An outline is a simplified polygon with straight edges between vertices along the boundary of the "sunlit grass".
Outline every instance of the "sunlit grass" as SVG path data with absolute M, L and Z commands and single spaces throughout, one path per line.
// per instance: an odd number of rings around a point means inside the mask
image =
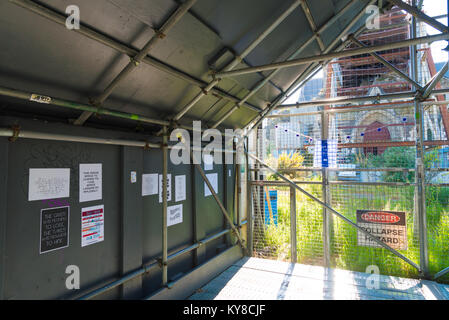
M 404 211 L 407 215 L 408 250 L 399 251 L 408 258 L 419 265 L 419 246 L 418 235 L 413 213 L 414 203 L 414 186 L 406 187 L 365 186 L 347 186 L 343 188 L 335 186 L 331 188 L 332 205 L 336 210 L 356 223 L 356 209 L 364 209 Z M 419 274 L 415 268 L 385 249 L 357 246 L 357 230 L 338 217 L 333 215 L 331 231 L 331 263 L 333 267 L 356 271 L 364 272 L 369 265 L 377 265 L 382 274 L 416 278 Z M 449 188 L 441 187 L 437 188 L 429 187 L 427 193 L 427 206 L 428 240 L 430 271 L 433 274 L 449 266 Z M 323 265 L 323 225 L 322 206 L 307 197 L 298 191 L 296 197 L 297 251 L 298 263 Z M 278 188 L 278 225 L 271 224 L 265 227 L 263 245 L 270 248 L 271 258 L 283 260 L 290 260 L 290 195 L 287 188 Z M 321 199 L 321 185 L 300 185 L 308 192 Z M 449 282 L 447 277 L 441 281 Z

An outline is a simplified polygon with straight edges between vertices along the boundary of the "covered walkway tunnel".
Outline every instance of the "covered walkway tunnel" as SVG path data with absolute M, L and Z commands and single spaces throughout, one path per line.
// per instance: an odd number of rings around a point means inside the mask
M 449 299 L 449 246 L 449 118 L 447 109 L 449 86 L 447 55 L 443 49 L 449 39 L 446 15 L 435 18 L 433 1 L 323 0 L 72 0 L 1 0 L 0 9 L 0 299 L 268 299 Z M 372 287 L 371 274 L 378 275 Z

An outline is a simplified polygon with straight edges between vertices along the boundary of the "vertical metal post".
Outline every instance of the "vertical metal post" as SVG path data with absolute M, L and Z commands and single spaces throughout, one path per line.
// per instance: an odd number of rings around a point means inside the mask
M 417 219 L 420 248 L 420 265 L 424 277 L 428 278 L 428 265 L 427 230 L 426 208 L 425 181 L 424 154 L 424 148 L 423 144 L 424 136 L 424 110 L 422 104 L 417 100 L 415 100 L 415 119 L 416 123 L 415 127 L 416 131 L 416 162 L 415 179 L 416 183 L 415 192 L 415 214 Z
M 1 138 L 0 141 L 0 300 L 6 300 L 5 290 L 6 284 L 6 263 L 7 255 L 6 251 L 7 231 L 7 211 L 8 189 L 8 171 L 9 161 L 8 163 L 9 144 L 10 144 L 6 138 Z
M 327 208 L 323 206 L 322 210 L 323 214 L 323 247 L 324 263 L 325 267 L 330 267 L 330 248 L 331 226 L 331 215 Z M 322 167 L 322 192 L 323 202 L 328 205 L 330 205 L 329 175 L 328 168 Z M 327 140 L 328 138 L 329 118 L 329 114 L 323 110 L 321 114 L 321 140 Z
M 423 144 L 424 140 L 424 110 L 423 106 L 417 98 L 415 98 L 414 106 L 415 110 L 415 122 L 416 146 L 415 183 L 416 181 L 415 194 L 415 217 L 417 219 L 420 249 L 420 266 L 424 277 L 427 278 L 429 276 L 428 271 L 428 259 L 427 236 L 426 202 L 425 191 L 425 179 L 424 156 L 424 148 Z M 418 83 L 418 70 L 417 47 L 416 45 L 411 47 L 411 65 L 412 79 Z M 412 17 L 411 32 L 412 39 L 417 37 L 417 20 L 414 16 Z M 416 7 L 416 0 L 412 0 L 413 7 Z M 416 86 L 414 89 L 417 90 Z
M 415 100 L 416 142 L 416 164 L 415 179 L 416 183 L 415 194 L 416 199 L 415 204 L 416 204 L 415 213 L 417 215 L 420 249 L 420 266 L 425 278 L 429 277 L 428 270 L 428 258 L 427 235 L 426 201 L 424 157 L 424 149 L 423 144 L 424 136 L 423 132 L 424 124 L 424 109 L 422 104 L 417 100 Z
M 196 204 L 197 203 L 196 198 L 196 193 L 195 172 L 195 168 L 192 164 L 190 167 L 191 179 L 192 204 L 193 224 L 192 222 L 193 230 L 193 242 L 197 244 L 200 239 L 199 234 L 199 227 L 198 218 L 199 220 L 198 212 Z M 198 266 L 200 263 L 200 250 L 204 250 L 200 246 L 194 250 L 194 256 L 193 258 L 194 262 L 194 266 Z
M 225 162 L 225 155 L 223 152 L 220 156 L 222 157 L 222 166 L 223 188 L 223 204 L 225 208 L 229 213 L 231 218 L 234 225 L 236 225 L 235 220 L 235 214 L 231 214 L 233 213 L 231 212 L 228 204 L 229 196 L 228 187 L 227 174 L 228 166 Z M 223 230 L 228 229 L 229 224 L 225 217 L 223 215 Z M 223 237 L 222 239 L 225 246 L 228 242 L 228 237 Z M 221 146 L 224 151 L 226 147 L 225 144 L 226 142 L 223 142 Z M 240 233 L 239 227 L 239 224 L 237 224 L 237 229 Z
M 237 146 L 235 142 L 233 142 L 233 149 L 235 152 L 233 156 L 233 163 L 235 171 L 235 194 L 236 196 L 234 200 L 235 208 L 235 216 L 237 221 L 237 225 L 241 236 L 241 222 L 240 207 L 241 189 L 242 191 L 241 184 L 241 166 L 237 158 L 239 156 L 237 150 Z
M 291 186 L 290 187 L 290 223 L 291 245 L 291 262 L 293 263 L 297 263 L 297 236 L 296 215 L 296 189 Z
M 249 159 L 248 152 L 249 154 L 249 140 L 248 136 L 245 137 L 246 147 L 245 159 L 246 165 L 246 184 L 247 190 L 246 194 L 247 196 L 246 200 L 247 222 L 247 229 L 248 233 L 247 236 L 248 256 L 253 257 L 253 232 L 254 228 L 253 209 L 253 201 L 251 180 L 251 175 Z
M 163 128 L 163 141 L 162 145 L 163 157 L 163 167 L 162 190 L 163 205 L 162 230 L 162 286 L 166 286 L 168 281 L 168 267 L 167 262 L 168 250 L 167 235 L 168 231 L 167 226 L 167 182 L 168 160 L 168 131 L 166 125 Z

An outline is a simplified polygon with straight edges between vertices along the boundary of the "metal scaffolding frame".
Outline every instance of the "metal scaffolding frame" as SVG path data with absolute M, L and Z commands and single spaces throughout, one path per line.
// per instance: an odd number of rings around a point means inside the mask
M 374 46 L 365 46 L 357 39 L 357 32 L 353 35 L 347 34 L 365 14 L 366 6 L 374 4 L 378 0 L 371 0 L 327 47 L 324 43 L 320 35 L 358 1 L 352 0 L 321 27 L 316 26 L 306 0 L 296 0 L 238 56 L 220 72 L 213 74 L 213 80 L 209 83 L 205 83 L 147 55 L 151 50 L 188 11 L 195 4 L 196 0 L 188 0 L 179 6 L 176 10 L 140 51 L 121 44 L 97 32 L 93 28 L 84 27 L 75 31 L 131 57 L 130 63 L 122 70 L 99 96 L 89 105 L 41 95 L 41 100 L 50 105 L 80 110 L 84 112 L 74 124 L 82 125 L 94 113 L 107 115 L 133 121 L 154 124 L 162 127 L 162 144 L 151 144 L 145 141 L 135 141 L 50 134 L 5 128 L 0 128 L 0 136 L 8 137 L 40 139 L 121 145 L 145 148 L 149 147 L 163 149 L 163 211 L 162 254 L 158 261 L 153 261 L 139 269 L 99 288 L 83 296 L 86 299 L 94 297 L 147 272 L 158 265 L 162 270 L 162 286 L 170 287 L 167 277 L 168 264 L 173 258 L 197 249 L 202 245 L 228 233 L 233 233 L 241 246 L 251 253 L 252 211 L 251 184 L 257 180 L 251 178 L 249 162 L 250 158 L 277 175 L 290 186 L 291 210 L 295 213 L 296 189 L 325 208 L 323 218 L 324 234 L 329 234 L 329 217 L 332 213 L 372 239 L 381 246 L 414 267 L 425 277 L 429 277 L 428 268 L 428 250 L 426 246 L 426 219 L 424 191 L 425 187 L 423 160 L 423 148 L 426 144 L 423 138 L 423 115 L 424 107 L 431 96 L 449 92 L 449 89 L 437 89 L 437 85 L 448 69 L 448 62 L 444 67 L 426 86 L 422 87 L 417 83 L 416 68 L 416 45 L 442 40 L 449 40 L 448 28 L 434 19 L 424 14 L 415 6 L 410 6 L 398 0 L 388 0 L 415 17 L 413 24 L 416 32 L 416 18 L 440 30 L 442 34 L 417 38 L 416 34 L 409 40 Z M 419 218 L 420 234 L 420 261 L 419 265 L 370 234 L 330 206 L 328 202 L 329 169 L 322 168 L 323 181 L 319 182 L 325 191 L 324 202 L 318 199 L 250 153 L 248 149 L 248 134 L 276 109 L 291 108 L 372 101 L 396 98 L 414 98 L 406 103 L 413 103 L 415 108 L 417 161 L 415 170 L 418 201 L 417 213 Z M 246 131 L 247 213 L 249 236 L 247 242 L 243 240 L 240 228 L 246 222 L 235 225 L 200 166 L 195 165 L 227 221 L 231 225 L 229 229 L 195 243 L 190 247 L 169 255 L 167 245 L 167 161 L 168 139 L 169 129 L 178 126 L 191 130 L 192 126 L 185 126 L 177 124 L 195 104 L 209 93 L 213 94 L 236 104 L 211 128 L 217 128 L 240 107 L 245 106 L 259 113 L 248 126 Z M 353 56 L 361 54 L 370 54 L 390 69 L 414 86 L 414 92 L 371 97 L 339 98 L 288 105 L 281 105 L 284 101 L 316 74 L 322 67 L 333 59 Z M 201 92 L 169 120 L 154 119 L 134 114 L 105 109 L 102 105 L 120 83 L 141 64 L 146 63 L 201 88 Z M 260 43 L 300 5 L 313 31 L 313 36 L 304 43 L 285 61 L 237 70 L 233 70 Z M 309 66 L 298 76 L 288 89 L 277 97 L 264 109 L 248 104 L 248 100 L 284 68 L 307 64 Z M 223 78 L 259 72 L 273 71 L 255 86 L 241 99 L 215 87 Z M 415 72 L 410 77 L 393 66 L 375 52 L 402 47 L 412 47 L 412 58 Z M 65 24 L 65 17 L 30 0 L 11 0 L 9 1 L 30 10 L 59 24 Z M 0 95 L 29 101 L 34 94 L 29 92 L 7 88 L 0 88 Z M 318 43 L 322 54 L 303 58 L 297 58 L 314 40 Z M 325 262 L 329 266 L 329 237 L 324 237 Z M 322 115 L 322 121 L 326 124 L 328 113 L 339 111 L 325 109 L 317 113 Z M 349 42 L 355 43 L 361 48 L 342 51 Z M 437 278 L 449 272 L 449 267 L 434 276 Z M 293 249 L 296 245 L 292 244 L 293 262 L 297 261 Z M 322 138 L 326 138 L 328 134 L 323 127 Z M 435 142 L 431 144 L 439 143 L 449 145 L 448 141 Z M 292 219 L 292 235 L 296 227 Z M 355 148 L 356 144 L 341 147 Z M 445 100 L 439 104 L 448 104 Z
M 131 59 L 135 58 L 139 53 L 139 51 L 131 46 L 125 45 L 86 25 L 82 25 L 81 29 L 74 29 L 73 31 L 126 55 Z M 149 55 L 146 55 L 142 60 L 142 62 L 161 71 L 171 75 L 188 83 L 193 85 L 198 88 L 202 89 L 207 86 L 207 83 L 185 72 L 179 70 L 172 66 Z M 65 16 L 54 10 L 43 6 L 31 0 L 9 0 L 10 2 L 15 4 L 58 24 L 63 27 L 65 27 L 66 16 Z M 214 96 L 236 103 L 240 101 L 240 99 L 220 89 L 213 88 L 209 91 Z M 261 111 L 260 108 L 251 104 L 245 103 L 244 106 L 255 111 Z M 88 112 L 90 110 L 83 110 Z
M 414 0 L 413 7 L 398 0 L 390 1 L 412 15 L 412 34 L 410 40 L 369 47 L 360 42 L 354 34 L 347 37 L 360 49 L 352 49 L 339 53 L 334 53 L 248 68 L 227 72 L 220 72 L 214 75 L 218 78 L 228 77 L 294 66 L 312 62 L 328 62 L 333 59 L 363 54 L 369 54 L 393 72 L 411 84 L 413 91 L 401 93 L 372 96 L 333 98 L 287 105 L 276 104 L 266 112 L 262 113 L 249 129 L 248 134 L 254 129 L 258 128 L 264 118 L 291 117 L 297 115 L 321 115 L 321 139 L 327 139 L 326 125 L 328 115 L 332 113 L 366 110 L 392 109 L 414 106 L 416 137 L 416 142 L 373 142 L 372 146 L 383 146 L 387 147 L 402 146 L 416 146 L 416 167 L 412 170 L 415 174 L 415 183 L 354 183 L 339 182 L 339 184 L 362 185 L 415 185 L 415 210 L 418 221 L 419 243 L 419 265 L 393 249 L 385 243 L 381 243 L 372 237 L 378 244 L 417 269 L 422 277 L 437 279 L 449 273 L 449 266 L 432 276 L 429 272 L 429 259 L 427 233 L 427 224 L 425 192 L 426 184 L 424 179 L 425 171 L 423 158 L 424 146 L 449 145 L 449 140 L 435 141 L 424 141 L 423 129 L 424 125 L 424 106 L 429 105 L 438 105 L 445 110 L 448 102 L 437 95 L 448 93 L 449 89 L 440 89 L 438 85 L 443 76 L 448 71 L 449 63 L 445 64 L 441 70 L 424 86 L 418 85 L 417 62 L 417 45 L 436 41 L 449 39 L 448 28 L 437 21 L 421 12 Z M 311 199 L 323 206 L 323 239 L 324 261 L 325 266 L 329 266 L 330 257 L 329 246 L 329 213 L 331 212 L 364 234 L 364 230 L 329 205 L 329 185 L 338 183 L 328 181 L 329 168 L 315 169 L 322 172 L 322 182 L 292 181 L 284 176 L 255 156 L 248 154 L 259 165 L 266 168 L 284 181 L 283 183 L 254 179 L 248 183 L 257 186 L 268 185 L 289 186 L 298 190 Z M 411 47 L 412 71 L 410 76 L 405 74 L 375 52 L 402 47 Z M 299 108 L 333 105 L 334 109 L 323 107 L 322 111 L 271 115 L 271 111 L 278 109 Z M 417 38 L 416 33 L 416 27 L 418 19 L 439 30 L 442 34 Z M 323 202 L 298 186 L 298 183 L 307 184 L 322 184 Z M 337 148 L 353 148 L 366 147 L 369 143 L 340 143 Z M 387 103 L 379 103 L 379 100 L 386 100 L 399 99 L 411 99 L 407 101 L 398 101 Z M 370 105 L 358 106 L 350 106 L 346 104 L 356 104 L 362 102 L 374 102 Z M 445 124 L 447 120 L 447 111 L 441 113 Z M 296 230 L 292 230 L 290 240 L 296 235 Z M 250 224 L 254 224 L 252 210 Z M 292 251 L 292 262 L 297 261 Z M 304 171 L 314 170 L 305 167 Z M 433 95 L 437 99 L 428 99 Z M 291 197 L 290 201 L 297 201 Z M 252 170 L 258 172 L 259 168 Z M 292 247 L 297 245 L 292 242 Z M 382 171 L 390 171 L 389 168 Z M 252 201 L 251 195 L 248 201 Z
M 355 4 L 357 0 L 349 2 L 346 6 L 317 30 L 313 22 L 309 22 L 314 25 L 310 26 L 315 30 L 313 36 L 311 37 L 294 52 L 287 60 L 291 60 L 294 59 L 302 52 L 315 40 L 320 43 L 319 44 L 322 52 L 327 51 L 331 49 L 335 46 L 336 42 L 335 41 L 326 49 L 319 35 L 329 28 L 335 21 Z M 228 118 L 237 110 L 251 97 L 257 92 L 271 79 L 279 73 L 282 69 L 276 69 L 268 76 L 258 84 L 238 103 L 233 107 L 219 120 L 211 128 L 216 128 L 224 121 Z M 303 9 L 307 16 L 309 16 L 309 21 L 314 20 L 310 15 L 310 11 L 308 8 L 306 1 L 302 2 Z M 340 35 L 343 35 L 352 27 L 353 23 L 350 23 Z M 363 9 L 362 11 L 360 14 L 364 13 Z M 355 18 L 354 21 L 358 21 Z M 285 91 L 288 93 L 289 90 Z
M 229 71 L 235 68 L 247 56 L 273 31 L 302 3 L 302 0 L 297 0 L 284 12 L 263 32 L 254 40 L 251 43 L 241 54 L 233 59 L 224 69 L 224 71 Z M 179 121 L 190 109 L 194 107 L 197 102 L 202 98 L 207 95 L 210 90 L 216 86 L 219 82 L 219 80 L 214 80 L 209 83 L 207 87 L 177 113 L 173 119 L 175 121 Z
M 157 43 L 166 37 L 168 33 L 176 24 L 189 10 L 195 4 L 197 0 L 188 0 L 180 5 L 177 9 L 165 22 L 159 30 L 157 30 L 151 38 L 137 55 L 131 58 L 128 64 L 109 84 L 100 95 L 93 99 L 92 104 L 100 107 L 108 97 L 113 93 L 114 89 L 120 85 L 139 65 Z M 87 112 L 86 111 L 73 123 L 77 125 L 83 125 L 93 113 Z

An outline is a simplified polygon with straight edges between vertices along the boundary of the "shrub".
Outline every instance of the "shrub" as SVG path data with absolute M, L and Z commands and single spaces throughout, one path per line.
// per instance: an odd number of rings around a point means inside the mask
M 278 170 L 281 174 L 290 179 L 293 180 L 297 179 L 301 177 L 301 172 L 297 171 L 292 171 L 291 169 L 299 168 L 302 167 L 304 161 L 304 157 L 298 153 L 294 153 L 288 154 L 283 152 L 277 159 L 272 157 L 269 158 L 267 162 L 272 167 Z M 268 177 L 269 180 L 280 180 L 279 176 L 273 174 Z

